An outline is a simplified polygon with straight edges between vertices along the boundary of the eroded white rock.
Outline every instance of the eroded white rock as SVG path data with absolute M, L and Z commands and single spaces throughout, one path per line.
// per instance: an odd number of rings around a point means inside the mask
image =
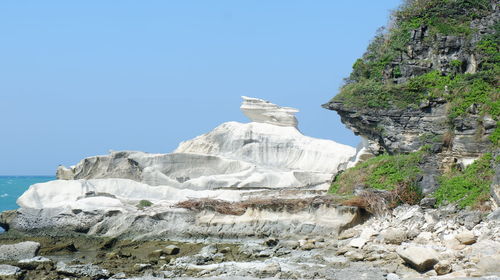
M 295 115 L 299 110 L 294 108 L 286 107 L 281 107 L 268 101 L 261 99 L 242 96 L 243 102 L 240 108 L 242 111 L 252 122 L 267 123 L 280 126 L 289 126 L 297 128 L 298 122 Z

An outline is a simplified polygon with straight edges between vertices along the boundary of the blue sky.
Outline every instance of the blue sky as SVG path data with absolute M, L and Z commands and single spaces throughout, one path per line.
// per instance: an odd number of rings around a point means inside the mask
M 72 1 L 0 1 L 0 175 L 52 175 L 59 164 L 72 165 L 85 157 L 123 149 L 162 153 L 173 151 L 179 142 L 207 132 L 225 121 L 248 122 L 239 109 L 241 95 L 263 98 L 280 105 L 298 108 L 299 127 L 304 134 L 355 146 L 359 140 L 340 121 L 336 113 L 319 107 L 336 94 L 343 78 L 349 74 L 353 62 L 362 54 L 377 28 L 386 24 L 390 10 L 398 7 L 400 0 L 375 1 L 371 0 L 345 1 L 323 0 L 225 0 Z

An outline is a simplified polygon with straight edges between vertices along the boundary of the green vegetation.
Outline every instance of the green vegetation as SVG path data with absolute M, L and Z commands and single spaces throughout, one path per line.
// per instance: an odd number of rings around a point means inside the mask
M 380 214 L 389 208 L 393 208 L 401 204 L 416 204 L 421 200 L 422 195 L 416 184 L 417 179 L 421 172 L 420 164 L 427 153 L 428 146 L 424 146 L 420 151 L 408 154 L 390 155 L 385 154 L 370 159 L 355 166 L 336 176 L 329 191 L 331 193 L 343 196 L 344 198 L 343 205 L 356 206 L 363 208 L 371 213 Z M 359 186 L 368 189 L 353 197 L 354 191 Z M 373 192 L 369 189 L 378 190 L 382 190 L 385 192 Z
M 400 10 L 396 11 L 394 15 L 397 20 L 401 22 L 415 21 L 430 28 L 434 32 L 449 35 L 459 35 L 470 32 L 470 22 L 474 19 L 479 18 L 487 14 L 491 11 L 490 0 L 409 0 L 402 6 Z
M 490 140 L 493 144 L 496 147 L 500 147 L 500 124 L 497 120 L 497 124 L 495 129 L 491 135 L 489 136 Z
M 488 201 L 490 188 L 494 171 L 491 167 L 492 156 L 489 152 L 462 171 L 455 169 L 449 173 L 444 175 L 440 178 L 440 187 L 434 194 L 437 200 L 439 206 L 447 203 L 457 203 L 458 206 L 462 208 L 468 207 L 479 208 L 483 202 Z
M 137 208 L 142 209 L 152 206 L 154 204 L 151 201 L 147 200 L 140 200 L 138 204 L 137 203 Z
M 499 122 L 500 106 L 498 86 L 500 82 L 500 54 L 499 50 L 500 40 L 500 22 L 493 26 L 497 33 L 485 35 L 474 45 L 468 47 L 474 54 L 474 59 L 478 62 L 475 74 L 465 74 L 465 61 L 456 59 L 449 61 L 449 70 L 445 72 L 435 70 L 407 79 L 399 80 L 402 75 L 404 63 L 401 64 L 401 57 L 412 56 L 409 45 L 414 30 L 427 30 L 428 35 L 423 38 L 425 44 L 432 48 L 438 44 L 438 36 L 451 35 L 459 36 L 465 41 L 464 45 L 471 43 L 469 35 L 476 31 L 470 28 L 472 20 L 486 16 L 492 12 L 489 0 L 407 0 L 393 15 L 392 27 L 388 31 L 380 30 L 368 47 L 366 53 L 354 63 L 351 74 L 337 96 L 332 100 L 343 103 L 345 107 L 355 109 L 390 109 L 417 108 L 425 100 L 445 99 L 450 103 L 449 112 L 450 124 L 457 118 L 463 117 L 470 113 L 471 106 L 482 116 L 488 115 Z M 494 144 L 498 146 L 498 136 L 500 132 L 496 131 L 490 138 Z M 421 58 L 416 65 L 430 65 L 430 61 Z
M 333 182 L 329 192 L 344 195 L 352 194 L 356 186 L 362 186 L 374 189 L 391 191 L 403 188 L 411 193 L 415 193 L 417 189 L 415 185 L 416 180 L 421 171 L 419 165 L 425 154 L 424 150 L 408 154 L 390 155 L 385 154 L 372 158 L 353 167 L 338 175 Z
M 478 115 L 478 135 L 484 132 L 481 122 L 491 116 L 497 123 L 497 127 L 489 137 L 494 147 L 500 147 L 500 106 L 498 85 L 500 84 L 500 34 L 500 24 L 496 23 L 492 28 L 497 31 L 491 34 L 484 35 L 473 29 L 472 21 L 490 15 L 493 11 L 489 0 L 406 0 L 404 4 L 393 13 L 393 21 L 387 31 L 380 29 L 363 56 L 354 63 L 352 72 L 338 94 L 332 101 L 341 102 L 344 107 L 357 110 L 370 109 L 379 110 L 417 108 L 424 102 L 442 100 L 447 101 L 449 131 L 440 136 L 432 133 L 422 134 L 419 140 L 424 144 L 442 143 L 446 147 L 451 147 L 452 143 L 454 127 L 458 120 L 472 114 Z M 398 203 L 417 203 L 420 196 L 415 183 L 421 172 L 420 162 L 426 157 L 426 145 L 420 151 L 408 154 L 390 155 L 382 155 L 368 160 L 338 175 L 333 182 L 329 192 L 349 196 L 348 205 L 356 205 L 378 211 L 382 194 L 385 204 Z M 487 154 L 464 170 L 454 169 L 440 178 L 441 186 L 435 194 L 440 204 L 447 202 L 456 203 L 462 208 L 467 206 L 478 207 L 487 198 L 493 172 L 490 166 L 491 155 Z M 426 52 L 418 51 L 426 48 L 435 54 L 441 50 L 444 36 L 458 36 L 464 51 L 457 56 L 449 55 L 447 65 L 433 65 L 434 61 Z M 353 198 L 354 189 L 359 186 L 370 189 L 383 190 L 387 192 L 365 192 Z M 473 34 L 481 35 L 479 42 Z M 379 133 L 383 137 L 383 127 Z
M 409 90 L 406 90 L 406 87 L 402 85 L 388 84 L 378 82 L 374 80 L 365 79 L 355 83 L 348 84 L 342 88 L 342 94 L 338 95 L 334 99 L 335 101 L 339 101 L 351 107 L 358 108 L 368 107 L 369 108 L 379 108 L 379 109 L 396 107 L 399 108 L 403 108 L 415 103 L 415 99 L 423 99 L 423 94 Z

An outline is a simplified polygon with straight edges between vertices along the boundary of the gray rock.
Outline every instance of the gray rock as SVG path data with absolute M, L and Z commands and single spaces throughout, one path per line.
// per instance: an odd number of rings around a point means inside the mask
M 175 255 L 179 253 L 180 252 L 180 248 L 178 246 L 174 245 L 169 245 L 162 249 L 164 254 L 169 255 Z
M 0 267 L 0 279 L 5 280 L 17 280 L 22 278 L 23 274 L 22 270 L 18 267 L 9 265 L 1 264 Z
M 425 197 L 427 198 L 423 198 L 420 202 L 419 205 L 424 208 L 433 208 L 435 205 L 437 200 L 435 199 L 437 198 L 429 197 Z
M 401 229 L 389 229 L 381 234 L 385 242 L 390 244 L 394 244 L 398 245 L 405 241 L 407 238 L 407 232 Z
M 24 259 L 29 259 L 35 257 L 38 252 L 40 248 L 40 244 L 36 242 L 28 241 L 9 245 L 0 245 L 0 260 L 13 260 L 18 261 Z
M 438 255 L 436 251 L 432 249 L 428 248 L 412 246 L 407 248 L 401 248 L 401 247 L 396 250 L 397 254 L 407 263 L 418 271 L 420 272 L 424 272 L 432 269 L 435 264 L 438 263 Z
M 487 217 L 488 220 L 493 221 L 500 221 L 500 208 L 497 209 L 489 214 Z
M 474 244 L 476 242 L 477 238 L 472 232 L 468 231 L 463 231 L 455 236 L 455 237 L 461 244 L 468 245 Z
M 45 257 L 39 256 L 37 256 L 33 258 L 20 260 L 17 265 L 22 268 L 25 269 L 34 269 L 39 266 L 41 265 L 45 265 L 52 268 L 53 262 L 52 260 Z
M 257 243 L 247 243 L 240 247 L 239 252 L 242 254 L 249 256 L 253 256 L 258 254 L 262 251 L 264 251 L 268 248 L 267 247 Z
M 217 247 L 213 244 L 209 244 L 211 245 L 206 246 L 201 249 L 199 254 L 203 256 L 213 258 L 213 257 L 218 251 Z
M 67 265 L 62 262 L 58 262 L 56 266 L 56 271 L 60 274 L 69 276 L 74 277 L 87 277 L 91 279 L 96 279 L 107 278 L 111 275 L 108 270 L 100 268 L 99 266 L 91 264 L 77 265 Z
M 479 211 L 471 211 L 469 212 L 463 212 L 458 215 L 457 220 L 458 223 L 465 226 L 469 231 L 482 221 L 482 213 Z
M 451 263 L 448 261 L 439 261 L 434 267 L 434 269 L 438 276 L 439 275 L 444 275 L 450 273 L 452 269 Z

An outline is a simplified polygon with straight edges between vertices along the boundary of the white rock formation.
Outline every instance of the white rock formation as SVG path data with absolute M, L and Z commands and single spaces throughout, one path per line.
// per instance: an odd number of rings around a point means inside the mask
M 347 161 L 356 153 L 353 147 L 337 143 L 333 141 L 304 136 L 295 127 L 284 127 L 263 123 L 254 122 L 245 124 L 234 122 L 228 122 L 223 124 L 206 134 L 199 136 L 192 140 L 181 143 L 174 153 L 189 153 L 213 155 L 236 160 L 240 160 L 254 164 L 261 167 L 284 170 L 294 170 L 300 172 L 316 172 L 332 174 L 338 171 L 339 165 Z
M 275 125 L 284 126 L 291 126 L 297 128 L 298 122 L 295 115 L 299 110 L 294 108 L 286 107 L 281 107 L 268 101 L 261 99 L 242 96 L 243 100 L 244 100 L 240 108 L 243 112 L 252 122 L 267 123 Z
M 304 136 L 297 129 L 294 115 L 295 109 L 281 107 L 259 99 L 244 97 L 242 111 L 255 121 L 250 123 L 226 122 L 210 132 L 183 143 L 171 154 L 152 154 L 128 151 L 112 152 L 106 156 L 97 156 L 84 159 L 75 166 L 68 168 L 62 167 L 58 168 L 58 178 L 68 180 L 117 178 L 128 179 L 154 186 L 167 186 L 171 188 L 198 190 L 245 189 L 276 189 L 305 188 L 326 189 L 333 175 L 346 166 L 346 162 L 354 158 L 355 152 L 354 148 L 331 141 Z M 274 122 L 279 125 L 267 123 Z
M 241 200 L 242 191 L 230 190 L 206 190 L 200 191 L 185 189 L 181 189 L 169 186 L 153 186 L 127 179 L 114 179 L 66 180 L 58 180 L 35 184 L 30 187 L 16 202 L 23 208 L 46 209 L 51 208 L 68 207 L 71 209 L 91 210 L 96 209 L 125 209 L 127 204 L 135 205 L 141 200 L 149 200 L 155 204 L 162 203 L 166 205 L 185 200 L 199 198 L 205 198 L 220 199 L 228 201 L 236 201 Z
M 162 212 L 167 224 L 183 221 L 184 231 L 194 226 L 186 221 L 193 221 L 191 214 L 178 215 L 179 209 L 172 206 L 179 202 L 193 199 L 208 198 L 233 202 L 256 198 L 293 198 L 317 195 L 317 190 L 326 190 L 333 176 L 351 160 L 355 158 L 355 148 L 331 141 L 304 136 L 298 131 L 295 116 L 296 109 L 281 107 L 259 99 L 243 97 L 242 111 L 254 122 L 247 123 L 229 122 L 220 125 L 210 132 L 180 144 L 174 152 L 169 154 L 153 154 L 131 151 L 112 152 L 108 155 L 90 157 L 69 168 L 59 167 L 57 173 L 59 180 L 32 185 L 17 201 L 23 210 L 17 218 L 19 227 L 70 227 L 78 230 L 94 225 L 100 219 L 98 215 L 89 216 L 84 213 L 105 213 L 109 211 L 123 213 L 117 220 L 103 222 L 90 231 L 118 234 L 126 233 L 131 227 L 124 226 L 135 221 L 133 217 L 143 212 L 137 205 L 140 200 L 150 200 L 154 205 L 147 210 L 156 213 Z M 328 218 L 318 219 L 319 212 L 309 213 L 307 209 L 293 215 L 286 213 L 276 214 L 251 210 L 244 215 L 237 217 L 225 217 L 217 214 L 218 224 L 228 223 L 233 235 L 243 234 L 233 224 L 245 223 L 264 218 L 264 213 L 273 219 L 269 223 L 282 223 L 285 228 L 299 222 L 307 224 L 319 222 L 318 231 L 329 232 L 357 218 L 356 213 L 347 212 L 337 213 L 335 208 L 327 208 Z M 209 217 L 214 221 L 214 213 L 199 214 L 196 218 L 197 223 L 207 224 L 203 217 Z M 255 229 L 245 227 L 243 232 L 253 233 Z M 308 230 L 306 226 L 293 231 Z M 200 232 L 207 230 L 201 227 Z

